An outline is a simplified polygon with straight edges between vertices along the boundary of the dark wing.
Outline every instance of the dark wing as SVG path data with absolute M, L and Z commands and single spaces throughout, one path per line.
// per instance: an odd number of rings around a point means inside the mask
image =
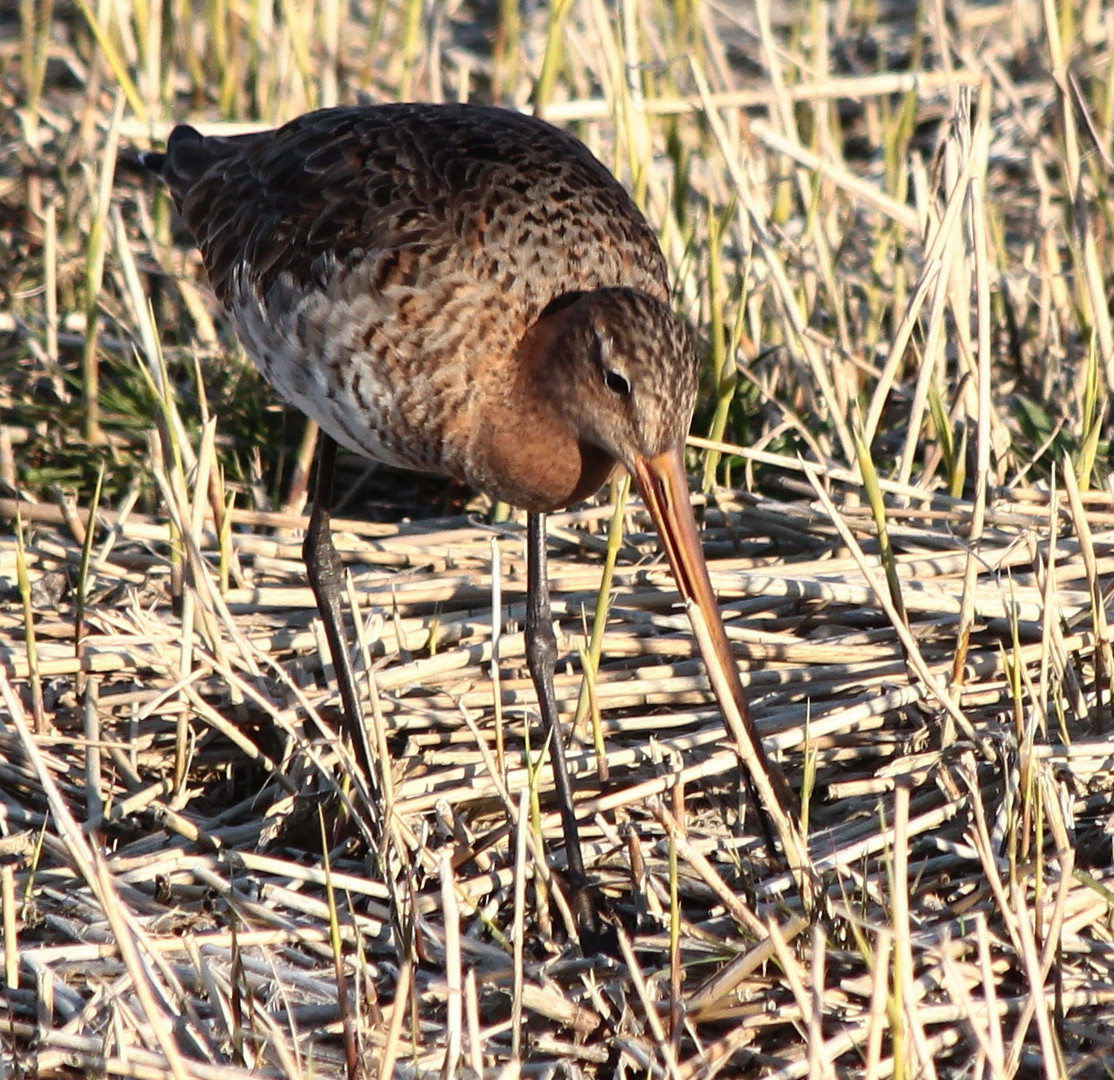
M 224 302 L 245 285 L 264 298 L 278 278 L 298 289 L 324 288 L 333 274 L 375 252 L 382 284 L 420 285 L 423 272 L 464 271 L 516 298 L 520 314 L 529 320 L 563 292 L 626 284 L 667 300 L 667 270 L 654 233 L 619 182 L 579 141 L 546 123 L 510 111 L 476 106 L 403 104 L 327 109 L 305 115 L 275 131 L 234 137 L 204 137 L 188 126 L 174 129 L 160 170 L 203 254 L 213 288 Z

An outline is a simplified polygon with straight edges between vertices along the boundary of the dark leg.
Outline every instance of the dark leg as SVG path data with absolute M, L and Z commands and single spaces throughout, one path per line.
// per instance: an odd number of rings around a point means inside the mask
M 565 743 L 556 705 L 553 677 L 557 655 L 556 640 L 552 624 L 547 571 L 545 514 L 529 513 L 527 521 L 527 606 L 525 633 L 527 663 L 535 686 L 544 728 L 550 739 L 550 755 L 561 814 L 568 864 L 568 876 L 573 910 L 583 951 L 595 951 L 600 939 L 601 930 L 597 912 L 589 891 L 574 809 L 571 785 L 567 767 Z
M 309 581 L 318 605 L 336 674 L 343 710 L 343 727 L 352 743 L 370 795 L 378 803 L 377 777 L 372 765 L 372 757 L 347 643 L 342 612 L 342 597 L 344 589 L 344 567 L 331 539 L 330 519 L 337 444 L 332 438 L 321 432 L 313 507 L 303 546 L 303 554 Z
M 321 431 L 312 512 L 303 545 L 303 556 L 326 634 L 341 697 L 343 715 L 341 724 L 354 748 L 370 800 L 376 806 L 383 805 L 346 640 L 342 610 L 344 586 L 344 568 L 331 538 L 330 522 L 337 443 Z M 351 1017 L 345 1011 L 342 1019 L 348 1080 L 362 1075 L 359 1063 L 358 1040 Z M 387 862 L 382 850 L 383 834 L 373 812 L 371 826 L 378 839 L 379 851 L 373 851 L 382 880 L 390 884 L 391 880 L 386 871 Z M 396 937 L 401 961 L 403 936 L 400 922 L 401 908 L 392 904 Z M 347 1001 L 346 979 L 342 967 L 337 967 L 338 987 L 341 1000 Z

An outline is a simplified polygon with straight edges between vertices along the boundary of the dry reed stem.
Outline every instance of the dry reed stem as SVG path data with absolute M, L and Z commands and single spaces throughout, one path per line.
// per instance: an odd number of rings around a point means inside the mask
M 1109 731 L 1114 510 L 1106 487 L 1111 358 L 1108 184 L 1110 25 L 1090 5 L 900 13 L 863 23 L 855 5 L 785 10 L 571 0 L 491 28 L 517 59 L 484 44 L 452 4 L 430 13 L 414 0 L 344 8 L 330 0 L 312 18 L 288 4 L 227 19 L 223 4 L 173 21 L 160 6 L 21 5 L 20 56 L 8 52 L 0 181 L 5 378 L 0 381 L 0 578 L 13 595 L 0 614 L 0 905 L 5 944 L 0 1037 L 11 1074 L 297 1078 L 379 1067 L 379 1075 L 517 1075 L 559 1068 L 605 1077 L 617 1066 L 661 1077 L 1088 1073 L 1114 1060 L 1109 821 L 1114 768 Z M 161 197 L 139 187 L 111 148 L 156 143 L 180 117 L 220 133 L 261 128 L 320 102 L 400 95 L 482 97 L 489 86 L 522 109 L 535 85 L 550 120 L 571 125 L 628 183 L 661 233 L 678 304 L 716 365 L 712 412 L 699 414 L 689 450 L 709 493 L 694 497 L 718 594 L 761 733 L 792 775 L 808 762 L 808 845 L 824 896 L 812 935 L 780 868 L 767 860 L 683 613 L 640 506 L 589 505 L 549 520 L 563 711 L 588 701 L 599 730 L 570 754 L 589 869 L 621 929 L 621 956 L 585 961 L 569 941 L 550 777 L 526 737 L 535 700 L 524 665 L 521 531 L 516 519 L 488 525 L 482 502 L 425 521 L 385 479 L 363 489 L 401 524 L 334 519 L 361 629 L 356 654 L 375 721 L 384 799 L 372 818 L 335 733 L 336 704 L 299 558 L 307 431 L 282 439 L 299 476 L 279 487 L 275 428 L 249 430 L 242 369 Z M 854 450 L 859 409 L 879 494 L 865 500 Z M 615 561 L 597 661 L 589 628 L 608 558 Z M 879 556 L 878 507 L 894 554 Z M 104 441 L 68 447 L 82 425 Z

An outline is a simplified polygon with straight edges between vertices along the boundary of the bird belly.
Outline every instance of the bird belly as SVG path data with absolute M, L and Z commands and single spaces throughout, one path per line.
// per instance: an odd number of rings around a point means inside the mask
M 237 333 L 254 364 L 283 400 L 303 411 L 339 444 L 366 457 L 394 466 L 464 478 L 463 448 L 453 436 L 453 420 L 467 409 L 468 380 L 457 377 L 452 357 L 442 357 L 437 364 L 392 340 L 391 327 L 397 324 L 398 314 L 389 297 L 345 289 L 295 290 L 288 282 L 278 281 L 263 299 L 249 289 L 241 289 L 230 306 Z

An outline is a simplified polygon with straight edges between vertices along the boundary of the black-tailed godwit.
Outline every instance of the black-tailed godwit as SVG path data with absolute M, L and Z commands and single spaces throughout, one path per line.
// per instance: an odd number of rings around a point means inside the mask
M 748 775 L 795 866 L 804 852 L 791 817 L 795 798 L 781 771 L 768 760 L 749 716 L 708 575 L 691 509 L 682 454 L 696 396 L 698 365 L 688 334 L 671 309 L 666 265 L 655 234 L 620 183 L 578 140 L 544 122 L 503 109 L 464 105 L 394 104 L 326 109 L 305 115 L 276 130 L 232 137 L 204 137 L 188 125 L 173 129 L 164 154 L 143 154 L 143 163 L 162 175 L 202 253 L 209 279 L 251 358 L 280 395 L 315 420 L 325 434 L 304 556 L 332 651 L 349 732 L 370 781 L 373 768 L 341 619 L 342 566 L 330 539 L 329 518 L 335 443 L 381 462 L 449 476 L 528 511 L 527 659 L 552 744 L 553 772 L 562 810 L 571 891 L 582 938 L 599 930 L 579 842 L 552 677 L 556 653 L 545 568 L 545 514 L 592 494 L 619 465 L 629 470 L 659 530 L 676 581 L 690 608 L 710 677 Z

